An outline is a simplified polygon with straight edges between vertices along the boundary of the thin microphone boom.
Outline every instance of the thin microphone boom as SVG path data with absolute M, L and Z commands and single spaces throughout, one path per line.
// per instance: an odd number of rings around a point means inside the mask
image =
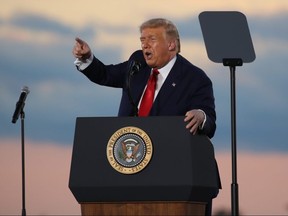
M 133 60 L 129 65 L 128 69 L 127 84 L 127 88 L 129 100 L 133 108 L 133 116 L 138 116 L 138 110 L 137 106 L 134 101 L 131 94 L 131 79 L 134 74 L 138 73 L 141 67 L 141 63 L 137 61 Z

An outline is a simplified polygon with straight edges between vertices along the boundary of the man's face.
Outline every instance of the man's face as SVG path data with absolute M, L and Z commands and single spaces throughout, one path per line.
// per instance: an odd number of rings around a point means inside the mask
M 174 42 L 168 38 L 163 27 L 159 27 L 157 28 L 146 28 L 142 30 L 140 40 L 143 53 L 145 59 L 147 64 L 151 67 L 154 68 L 161 68 L 167 64 L 173 57 L 176 53 L 171 50 L 176 50 L 170 48 L 175 48 L 175 42 Z

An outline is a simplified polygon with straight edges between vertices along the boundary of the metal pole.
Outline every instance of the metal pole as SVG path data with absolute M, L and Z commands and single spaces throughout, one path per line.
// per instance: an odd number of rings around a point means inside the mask
M 232 211 L 232 215 L 234 216 L 238 216 L 239 214 L 239 204 L 238 193 L 237 172 L 237 154 L 236 133 L 236 100 L 235 73 L 236 67 L 234 66 L 230 66 L 230 74 L 231 94 L 231 134 L 232 164 L 232 179 L 231 190 L 231 194 L 232 200 L 231 198 Z
M 25 114 L 23 110 L 23 108 L 20 114 L 21 116 L 21 140 L 22 158 L 22 216 L 26 216 L 25 199 L 25 152 L 24 135 L 24 122 Z

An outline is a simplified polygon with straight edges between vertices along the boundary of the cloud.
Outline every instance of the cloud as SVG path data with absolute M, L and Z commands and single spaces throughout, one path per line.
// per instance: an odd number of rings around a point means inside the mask
M 106 64 L 121 62 L 128 58 L 130 53 L 139 47 L 139 37 L 138 26 L 133 30 L 133 23 L 121 24 L 90 17 L 90 21 L 81 28 L 55 16 L 42 15 L 38 12 L 29 12 L 13 13 L 8 17 L 1 19 L 0 34 L 0 44 L 1 48 L 0 59 L 1 68 L 0 93 L 1 107 L 0 116 L 3 123 L 0 133 L 1 137 L 18 136 L 18 132 L 10 119 L 21 89 L 23 85 L 27 85 L 31 90 L 25 108 L 27 117 L 27 136 L 36 140 L 51 140 L 66 143 L 72 143 L 75 119 L 78 116 L 113 116 L 117 113 L 121 90 L 98 86 L 92 83 L 77 70 L 73 64 L 74 59 L 71 53 L 75 36 L 80 36 L 89 43 L 95 55 Z M 257 150 L 264 149 L 268 150 L 275 149 L 288 150 L 287 146 L 282 144 L 286 134 L 284 118 L 288 104 L 285 94 L 287 76 L 285 72 L 287 53 L 285 49 L 287 42 L 283 31 L 274 25 L 278 22 L 285 24 L 287 16 L 283 13 L 271 13 L 265 16 L 257 16 L 250 12 L 248 18 L 256 52 L 256 61 L 236 69 L 237 95 L 237 127 L 239 138 L 239 148 L 245 148 Z M 208 60 L 201 34 L 201 31 L 196 11 L 188 16 L 174 16 L 175 22 L 181 34 L 182 46 L 182 54 L 189 60 L 206 71 L 213 81 L 217 113 L 217 131 L 213 141 L 218 148 L 228 149 L 230 141 L 230 90 L 229 69 L 220 64 L 215 64 Z M 271 146 L 273 140 L 277 144 Z M 275 33 L 271 33 L 276 28 Z M 268 125 L 278 125 L 273 127 Z
M 19 12 L 14 15 L 10 21 L 10 25 L 21 28 L 29 29 L 29 30 L 38 32 L 39 31 L 52 32 L 57 33 L 61 35 L 70 35 L 75 33 L 75 29 L 74 31 L 70 26 L 64 25 L 57 21 L 43 17 L 43 15 L 32 14 L 28 14 L 24 12 L 20 13 Z
M 283 24 L 287 21 L 288 17 L 287 13 L 284 9 L 283 11 L 276 13 L 278 14 L 261 15 L 257 15 L 259 16 L 252 15 L 247 18 L 249 23 L 250 33 L 256 37 L 259 37 L 277 40 L 282 40 L 287 41 L 288 29 L 284 27 L 283 27 L 282 23 Z
M 36 13 L 28 13 L 24 11 L 16 11 L 15 13 L 11 15 L 11 17 L 4 19 L 1 20 L 3 25 L 9 26 L 13 28 L 21 29 L 25 29 L 29 31 L 37 33 L 44 32 L 57 35 L 68 36 L 75 35 L 75 33 L 83 32 L 81 33 L 90 36 L 95 35 L 95 29 L 91 28 L 87 28 L 78 29 L 62 22 L 54 18 L 49 17 L 42 14 Z

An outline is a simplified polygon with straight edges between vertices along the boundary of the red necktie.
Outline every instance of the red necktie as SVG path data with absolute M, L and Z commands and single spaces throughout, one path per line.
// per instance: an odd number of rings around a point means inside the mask
M 149 78 L 146 89 L 143 96 L 140 106 L 139 111 L 139 116 L 148 116 L 154 100 L 154 96 L 157 82 L 157 77 L 159 73 L 160 72 L 156 69 L 153 69 L 152 73 Z

